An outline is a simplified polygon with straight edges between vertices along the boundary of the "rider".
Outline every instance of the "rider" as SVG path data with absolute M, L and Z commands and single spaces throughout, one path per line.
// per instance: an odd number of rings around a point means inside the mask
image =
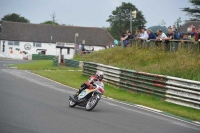
M 92 86 L 92 84 L 97 84 L 103 88 L 104 88 L 103 77 L 104 75 L 102 71 L 97 71 L 95 75 L 93 75 L 89 78 L 87 82 L 83 83 L 80 88 L 76 93 L 77 96 L 84 90 L 87 88 L 91 88 Z

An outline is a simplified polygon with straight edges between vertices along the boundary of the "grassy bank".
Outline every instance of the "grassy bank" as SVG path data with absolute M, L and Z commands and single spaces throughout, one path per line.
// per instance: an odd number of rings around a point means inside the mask
M 85 55 L 76 55 L 74 59 L 77 60 L 96 62 L 121 68 L 131 69 L 133 70 L 147 72 L 157 74 L 172 76 L 182 78 L 200 81 L 200 54 L 195 52 L 182 50 L 181 51 L 173 52 L 165 52 L 164 53 L 162 49 L 153 49 L 149 50 L 145 49 L 138 49 L 134 47 L 130 47 L 123 49 L 120 47 L 117 47 L 113 48 Z

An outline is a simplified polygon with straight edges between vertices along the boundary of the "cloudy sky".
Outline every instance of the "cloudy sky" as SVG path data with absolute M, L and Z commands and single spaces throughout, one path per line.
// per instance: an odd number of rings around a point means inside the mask
M 122 2 L 130 2 L 134 5 L 140 10 L 142 11 L 147 21 L 147 28 L 151 26 L 158 25 L 164 19 L 166 26 L 173 25 L 177 18 L 181 17 L 182 21 L 188 20 L 189 18 L 186 13 L 181 11 L 180 8 L 192 6 L 187 2 L 190 0 L 122 0 L 64 0 L 0 0 L 0 19 L 7 14 L 16 13 L 28 19 L 32 23 L 40 23 L 51 19 L 51 14 L 55 13 L 57 22 L 61 24 L 69 24 L 74 26 L 99 27 L 109 27 L 109 23 L 106 21 L 111 14 L 113 10 L 115 10 L 117 6 L 120 6 Z

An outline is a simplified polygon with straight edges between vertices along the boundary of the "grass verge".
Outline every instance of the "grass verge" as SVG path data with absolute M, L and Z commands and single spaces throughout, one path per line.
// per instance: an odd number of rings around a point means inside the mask
M 23 64 L 19 64 L 9 65 L 9 67 L 16 67 L 20 70 L 80 70 L 80 68 L 71 67 L 67 67 L 62 65 L 58 67 L 53 65 L 53 61 L 51 60 L 36 60 L 38 61 L 34 61 L 27 63 Z

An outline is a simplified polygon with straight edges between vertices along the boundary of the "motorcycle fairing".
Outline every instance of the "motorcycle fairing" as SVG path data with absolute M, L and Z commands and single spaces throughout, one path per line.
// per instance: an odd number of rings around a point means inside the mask
M 86 89 L 82 91 L 78 96 L 78 100 L 79 100 L 83 98 L 88 94 L 96 90 L 97 89 Z

